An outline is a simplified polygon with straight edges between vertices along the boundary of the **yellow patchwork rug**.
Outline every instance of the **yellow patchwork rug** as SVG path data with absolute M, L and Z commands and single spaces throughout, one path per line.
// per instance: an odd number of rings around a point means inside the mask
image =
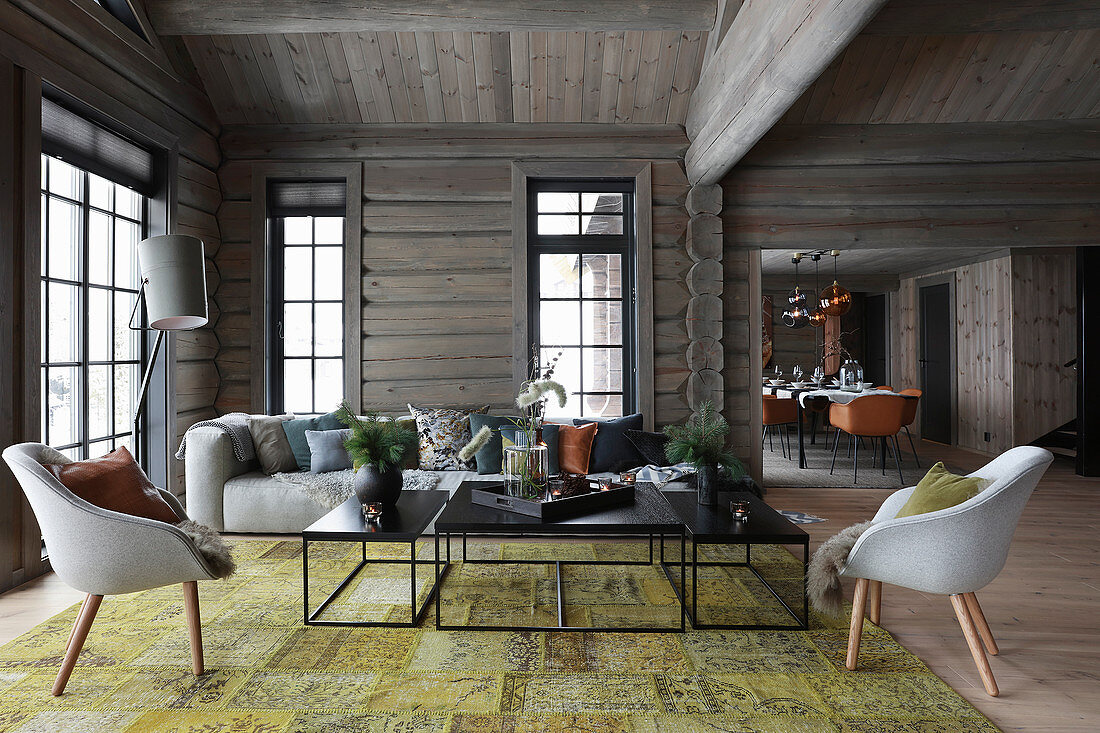
M 433 609 L 420 628 L 304 627 L 301 542 L 233 541 L 239 572 L 227 581 L 199 583 L 207 674 L 193 677 L 179 585 L 105 600 L 63 697 L 48 694 L 78 607 L 72 607 L 0 649 L 0 732 L 83 733 L 122 731 L 130 733 L 584 733 L 630 731 L 814 733 L 829 731 L 901 732 L 994 731 L 998 730 L 885 632 L 867 623 L 858 673 L 844 670 L 845 622 L 812 617 L 810 631 L 698 631 L 658 633 L 435 631 Z M 556 590 L 552 565 L 455 564 L 444 584 L 443 620 L 458 623 L 555 624 Z M 679 607 L 658 566 L 564 566 L 569 624 L 678 624 Z M 325 612 L 324 620 L 406 620 L 412 589 L 406 566 L 371 564 Z M 786 621 L 768 591 L 740 568 L 709 567 L 700 579 L 700 611 L 706 621 Z M 577 560 L 648 558 L 648 547 L 635 544 L 470 543 L 470 558 Z M 363 556 L 359 544 L 315 543 L 310 546 L 310 602 L 315 608 Z M 753 559 L 778 589 L 798 590 L 798 564 L 781 548 L 753 548 Z M 398 556 L 407 546 L 368 544 L 368 557 Z M 418 570 L 417 597 L 426 598 L 433 580 L 430 564 Z

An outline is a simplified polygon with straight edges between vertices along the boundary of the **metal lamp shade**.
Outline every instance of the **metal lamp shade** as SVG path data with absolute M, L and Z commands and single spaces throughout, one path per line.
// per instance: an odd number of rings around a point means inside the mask
M 148 238 L 138 244 L 138 256 L 141 275 L 145 282 L 144 291 L 150 328 L 161 330 L 184 330 L 198 328 L 208 323 L 204 249 L 203 240 L 187 235 L 162 235 Z

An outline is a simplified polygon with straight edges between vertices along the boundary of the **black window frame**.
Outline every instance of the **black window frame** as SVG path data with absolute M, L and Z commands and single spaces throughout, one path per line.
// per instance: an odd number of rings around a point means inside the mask
M 589 395 L 622 395 L 622 415 L 634 414 L 639 410 L 637 340 L 637 241 L 636 186 L 634 178 L 529 178 L 527 184 L 527 274 L 528 352 L 561 346 L 577 346 L 581 351 L 578 389 L 571 389 L 571 385 L 564 385 L 570 394 L 579 396 L 581 414 L 574 417 L 584 417 L 584 398 Z M 590 255 L 617 254 L 621 256 L 621 295 L 619 299 L 622 317 L 622 391 L 584 390 L 583 349 L 602 346 L 594 344 L 584 345 L 582 328 L 581 343 L 574 345 L 545 344 L 541 341 L 540 305 L 541 301 L 576 302 L 614 302 L 615 298 L 585 297 L 580 287 L 576 298 L 541 298 L 539 266 L 542 254 Z M 538 230 L 538 194 L 549 192 L 578 193 L 614 193 L 623 195 L 623 233 L 616 234 L 539 235 Z M 584 217 L 582 196 L 578 216 Z

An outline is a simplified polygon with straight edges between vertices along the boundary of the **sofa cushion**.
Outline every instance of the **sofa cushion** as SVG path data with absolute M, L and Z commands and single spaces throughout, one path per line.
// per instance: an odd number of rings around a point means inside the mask
M 544 423 L 542 430 L 542 439 L 548 450 L 548 470 L 551 475 L 560 473 L 559 444 L 560 440 L 559 433 L 560 425 L 552 423 Z M 496 472 L 500 472 L 503 462 L 503 448 L 518 445 L 522 447 L 526 445 L 526 433 L 514 426 L 501 429 L 502 446 L 501 461 L 497 466 Z
M 642 455 L 626 436 L 626 430 L 641 430 L 644 424 L 641 413 L 637 413 L 623 417 L 599 419 L 594 420 L 578 418 L 573 421 L 577 426 L 595 423 L 599 426 L 594 442 L 589 467 L 590 472 L 602 472 L 606 471 L 617 472 L 643 465 L 645 461 Z
M 112 511 L 174 524 L 181 520 L 160 494 L 124 445 L 102 457 L 60 464 L 50 464 L 43 466 L 75 495 L 96 506 Z
M 472 413 L 488 413 L 489 406 L 468 410 L 461 410 L 445 408 L 421 408 L 408 404 L 409 409 L 416 421 L 418 439 L 420 468 L 424 470 L 467 470 L 471 467 L 459 457 L 459 453 L 472 438 L 469 416 Z
M 309 446 L 311 455 L 311 461 L 310 472 L 317 473 L 349 469 L 353 467 L 353 462 L 344 445 L 351 434 L 351 429 L 318 431 L 309 430 L 305 431 L 305 437 Z
M 293 413 L 279 416 L 256 415 L 248 418 L 248 426 L 252 439 L 256 455 L 262 471 L 268 474 L 299 470 L 292 448 L 282 427 L 283 422 L 294 418 Z
M 560 471 L 565 473 L 588 474 L 594 439 L 597 434 L 598 427 L 596 423 L 590 423 L 582 426 L 558 425 L 559 445 L 558 455 Z
M 899 518 L 937 511 L 955 506 L 974 497 L 990 485 L 991 481 L 975 476 L 960 476 L 948 472 L 942 462 L 937 462 L 918 483 L 911 495 L 895 516 Z
M 665 452 L 665 447 L 669 439 L 664 433 L 628 429 L 624 432 L 628 440 L 633 444 L 647 464 L 660 467 L 667 466 L 668 462 Z
M 498 416 L 472 412 L 469 416 L 471 436 L 476 435 L 483 427 L 488 427 L 493 431 L 488 442 L 474 455 L 478 474 L 494 474 L 500 472 L 502 463 L 502 430 L 515 427 L 513 421 L 521 418 L 514 416 Z
M 317 431 L 336 430 L 346 428 L 335 416 L 335 412 L 315 417 L 287 420 L 281 424 L 294 456 L 298 469 L 304 471 L 309 471 L 311 466 L 311 456 L 309 446 L 304 434 L 308 430 Z

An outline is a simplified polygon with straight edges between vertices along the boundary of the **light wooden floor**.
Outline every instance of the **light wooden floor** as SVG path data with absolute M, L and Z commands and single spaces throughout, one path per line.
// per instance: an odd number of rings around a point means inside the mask
M 1007 731 L 1100 731 L 1100 480 L 1075 477 L 1068 462 L 1055 462 L 1025 509 L 1003 574 L 978 595 L 1002 653 L 990 659 L 1002 693 L 998 699 L 985 694 L 947 598 L 896 588 L 883 589 L 882 625 L 997 725 Z M 877 489 L 769 489 L 768 502 L 778 509 L 801 510 L 830 520 L 806 527 L 814 547 L 842 528 L 870 517 L 890 490 Z M 19 635 L 82 598 L 51 574 L 0 596 L 0 644 Z M 977 454 L 938 447 L 939 452 L 950 452 L 951 464 L 970 471 L 988 460 Z

